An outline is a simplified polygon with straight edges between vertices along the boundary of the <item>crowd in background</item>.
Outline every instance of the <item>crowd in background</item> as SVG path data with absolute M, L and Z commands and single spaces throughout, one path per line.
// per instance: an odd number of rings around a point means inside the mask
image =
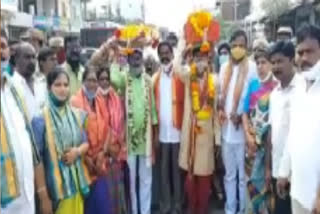
M 21 41 L 11 41 L 1 29 L 1 175 L 1 214 L 139 214 L 151 214 L 151 210 L 164 214 L 208 214 L 212 203 L 224 203 L 225 214 L 320 214 L 320 116 L 320 27 L 305 24 L 295 34 L 296 42 L 292 42 L 293 32 L 285 27 L 279 29 L 277 41 L 270 43 L 263 39 L 257 39 L 251 46 L 244 31 L 236 30 L 227 41 L 207 47 L 202 44 L 185 46 L 183 39 L 171 34 L 159 44 L 152 54 L 140 47 L 134 47 L 128 51 L 114 38 L 108 40 L 90 56 L 82 58 L 79 38 L 75 36 L 53 37 L 45 44 L 42 32 L 31 28 L 21 37 Z

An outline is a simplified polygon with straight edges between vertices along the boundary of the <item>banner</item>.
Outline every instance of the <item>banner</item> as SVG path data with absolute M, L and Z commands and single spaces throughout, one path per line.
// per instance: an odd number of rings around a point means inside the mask
M 46 31 L 49 27 L 49 22 L 47 17 L 43 16 L 34 16 L 33 21 L 33 26 L 36 28 Z

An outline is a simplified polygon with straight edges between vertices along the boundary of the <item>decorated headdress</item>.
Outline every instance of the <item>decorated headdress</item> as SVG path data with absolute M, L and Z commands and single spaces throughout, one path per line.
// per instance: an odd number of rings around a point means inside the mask
M 116 38 L 118 39 L 120 43 L 124 44 L 124 51 L 123 49 L 124 54 L 128 55 L 132 54 L 135 50 L 141 50 L 146 47 L 149 46 L 156 48 L 158 43 L 159 33 L 153 28 L 149 26 L 143 25 L 128 25 L 123 28 L 116 31 L 115 34 Z
M 211 44 L 215 44 L 219 39 L 220 33 L 220 26 L 217 20 L 215 20 L 210 12 L 204 10 L 200 10 L 189 15 L 188 19 L 184 27 L 184 36 L 188 46 L 192 46 L 192 47 L 200 50 L 200 51 L 204 53 L 209 52 L 211 48 Z

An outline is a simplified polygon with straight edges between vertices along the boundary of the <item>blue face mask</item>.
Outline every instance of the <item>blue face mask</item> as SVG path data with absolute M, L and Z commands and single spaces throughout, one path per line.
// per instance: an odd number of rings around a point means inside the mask
M 8 72 L 9 72 L 9 62 L 7 61 L 1 61 L 1 73 Z
M 229 59 L 229 55 L 220 55 L 219 57 L 219 61 L 220 65 L 222 65 L 228 61 Z
M 92 102 L 96 96 L 96 92 L 93 92 L 86 89 L 86 87 L 84 87 L 84 90 L 85 94 L 90 102 Z

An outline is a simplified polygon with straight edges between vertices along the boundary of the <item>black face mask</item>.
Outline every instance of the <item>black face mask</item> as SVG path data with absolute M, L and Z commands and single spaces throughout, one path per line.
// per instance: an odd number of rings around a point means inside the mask
M 166 57 L 162 57 L 161 59 L 161 63 L 164 64 L 169 64 L 171 62 L 170 58 Z
M 11 66 L 15 66 L 16 64 L 16 60 L 14 55 L 12 55 L 9 60 L 9 62 Z
M 148 72 L 152 72 L 153 68 L 152 70 L 152 67 L 148 67 L 147 65 L 146 70 Z

